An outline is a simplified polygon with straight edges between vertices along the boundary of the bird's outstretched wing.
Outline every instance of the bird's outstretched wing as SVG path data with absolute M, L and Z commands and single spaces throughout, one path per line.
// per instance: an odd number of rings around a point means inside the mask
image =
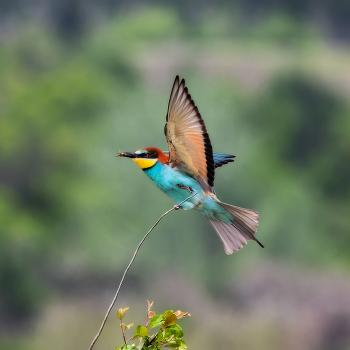
M 205 191 L 210 192 L 214 184 L 214 178 L 215 172 L 212 147 L 204 122 L 200 114 L 185 85 L 185 81 L 183 78 L 180 83 L 177 75 L 170 96 L 166 121 L 167 121 L 164 130 L 169 149 L 169 159 L 168 163 L 172 166 L 181 166 L 186 168 L 197 180 L 201 185 Z

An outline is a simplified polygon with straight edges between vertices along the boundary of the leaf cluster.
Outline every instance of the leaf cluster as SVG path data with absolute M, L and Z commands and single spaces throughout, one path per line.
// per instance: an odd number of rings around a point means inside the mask
M 159 350 L 165 347 L 178 350 L 186 350 L 187 346 L 183 338 L 183 329 L 177 324 L 177 320 L 186 316 L 191 316 L 187 312 L 168 310 L 163 314 L 158 315 L 153 311 L 150 310 L 153 304 L 148 301 L 147 320 L 145 326 L 138 325 L 134 333 L 133 337 L 126 341 L 125 334 L 125 330 L 131 328 L 134 324 L 127 325 L 122 322 L 125 312 L 130 308 L 118 309 L 117 316 L 120 320 L 121 324 L 121 328 L 124 340 L 124 344 L 120 348 L 116 347 L 115 350 L 130 350 L 134 349 L 145 350 Z M 132 344 L 128 344 L 128 342 L 136 339 L 139 341 L 139 345 Z M 149 330 L 159 327 L 158 331 L 152 334 Z

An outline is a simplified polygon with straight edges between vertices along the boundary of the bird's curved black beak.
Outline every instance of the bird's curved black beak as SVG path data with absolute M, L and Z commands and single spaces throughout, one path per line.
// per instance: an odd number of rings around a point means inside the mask
M 120 152 L 116 154 L 116 156 L 121 157 L 135 158 L 138 156 L 134 153 L 130 152 Z

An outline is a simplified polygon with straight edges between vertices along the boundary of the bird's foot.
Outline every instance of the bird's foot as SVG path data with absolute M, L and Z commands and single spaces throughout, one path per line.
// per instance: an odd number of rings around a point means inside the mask
M 183 183 L 180 183 L 176 185 L 181 189 L 183 189 L 189 191 L 191 193 L 193 193 L 194 192 L 192 188 L 189 186 L 184 185 Z
M 180 205 L 174 205 L 174 209 L 177 210 L 182 209 L 184 208 Z

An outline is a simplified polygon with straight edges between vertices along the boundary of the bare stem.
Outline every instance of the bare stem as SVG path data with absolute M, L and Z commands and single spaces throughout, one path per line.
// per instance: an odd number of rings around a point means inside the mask
M 127 344 L 125 336 L 125 330 L 122 324 L 122 320 L 121 318 L 120 323 L 121 329 L 124 341 L 125 344 Z
M 126 345 L 131 339 L 132 341 L 133 337 L 130 337 L 126 342 Z
M 92 350 L 104 327 L 108 317 L 116 301 L 119 294 L 119 292 L 124 281 L 126 275 L 133 262 L 134 261 L 138 251 L 145 240 L 149 234 L 155 227 L 165 215 L 176 209 L 176 205 L 174 207 L 167 211 L 163 214 L 161 216 L 155 223 L 151 228 L 145 235 L 137 247 L 133 256 L 123 275 L 118 288 L 114 297 L 107 311 L 103 321 L 98 332 L 92 342 L 88 350 Z M 195 193 L 190 196 L 185 199 L 185 200 L 178 204 L 178 206 L 180 206 L 185 202 L 196 195 L 198 194 L 196 193 Z

